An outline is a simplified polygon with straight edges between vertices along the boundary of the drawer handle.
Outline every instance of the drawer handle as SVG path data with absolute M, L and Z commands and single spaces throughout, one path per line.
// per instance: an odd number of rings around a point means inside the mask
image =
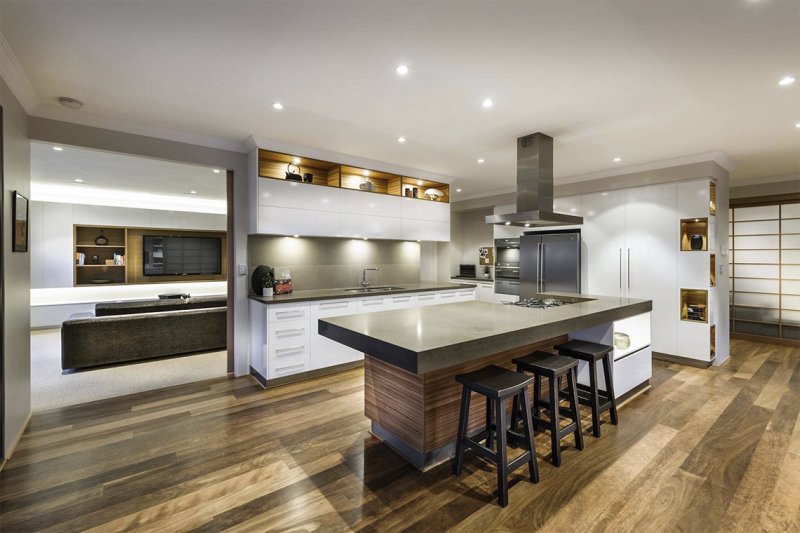
M 285 317 L 302 316 L 305 314 L 304 310 L 299 310 L 297 311 L 276 312 L 276 317 Z
M 326 309 L 324 310 L 332 309 L 345 308 L 349 306 L 349 303 L 345 303 L 341 304 L 324 304 L 320 305 L 320 309 Z
M 284 330 L 276 331 L 276 335 L 278 336 L 285 335 L 293 335 L 299 333 L 303 333 L 305 332 L 305 328 L 297 328 L 293 329 L 288 329 Z
M 277 349 L 275 350 L 276 354 L 288 353 L 293 352 L 300 351 L 304 350 L 305 346 L 303 345 L 299 345 L 301 346 L 297 346 L 288 348 Z
M 380 301 L 365 301 L 364 300 L 363 305 L 369 306 L 380 305 L 384 302 L 382 300 Z
M 422 300 L 430 300 L 435 298 L 435 295 L 431 295 L 429 296 L 419 296 L 419 299 Z
M 411 297 L 395 297 L 394 296 L 393 301 L 410 301 Z
M 441 294 L 440 297 L 443 298 L 450 298 L 455 297 L 455 293 L 449 293 L 447 294 Z
M 276 372 L 279 372 L 292 369 L 297 368 L 304 366 L 305 363 L 299 363 L 301 364 L 289 365 L 291 366 L 280 367 L 276 368 Z

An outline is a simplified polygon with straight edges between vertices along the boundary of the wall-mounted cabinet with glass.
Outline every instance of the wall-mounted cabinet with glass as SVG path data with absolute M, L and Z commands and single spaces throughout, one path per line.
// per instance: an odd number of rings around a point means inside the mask
M 800 203 L 797 199 L 765 205 L 734 206 L 730 210 L 729 246 L 731 253 L 731 305 L 730 309 L 731 331 L 734 335 L 763 337 L 779 339 L 783 342 L 800 345 Z

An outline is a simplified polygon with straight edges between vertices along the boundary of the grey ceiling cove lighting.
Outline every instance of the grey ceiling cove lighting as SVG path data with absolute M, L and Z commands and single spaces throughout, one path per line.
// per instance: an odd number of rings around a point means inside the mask
M 485 218 L 486 224 L 507 225 L 526 227 L 558 226 L 579 225 L 583 223 L 582 217 L 553 212 L 553 137 L 538 132 L 517 139 L 517 212 L 512 214 L 492 215 Z
M 61 96 L 63 97 L 58 97 L 58 102 L 63 106 L 72 109 L 81 109 L 84 105 L 82 101 L 73 98 L 67 97 Z

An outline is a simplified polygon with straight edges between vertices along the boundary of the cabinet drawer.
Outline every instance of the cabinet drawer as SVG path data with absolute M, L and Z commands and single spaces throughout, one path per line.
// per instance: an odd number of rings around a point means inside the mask
M 309 364 L 307 355 L 304 359 L 290 360 L 269 361 L 268 379 L 273 379 L 294 374 L 301 372 L 305 372 L 309 370 Z
M 389 297 L 375 297 L 373 298 L 368 298 L 360 299 L 358 303 L 358 311 L 362 313 L 369 312 L 380 311 L 386 309 L 389 301 Z
M 308 320 L 293 320 L 291 321 L 281 322 L 270 325 L 268 329 L 268 346 L 271 348 L 284 348 L 294 346 L 303 345 L 307 346 L 308 344 L 310 326 Z
M 400 294 L 391 296 L 389 306 L 390 309 L 401 309 L 413 307 L 417 306 L 416 296 L 412 294 Z
M 467 289 L 458 289 L 456 292 L 456 299 L 459 301 L 471 301 L 476 299 L 476 294 L 477 288 L 469 288 Z
M 306 321 L 309 317 L 308 312 L 309 310 L 308 303 L 303 303 L 299 304 L 288 304 L 268 305 L 267 320 L 269 325 L 280 322 L 305 319 Z
M 268 355 L 269 362 L 278 361 L 282 364 L 291 364 L 295 362 L 308 359 L 309 349 L 308 338 L 305 339 L 286 343 L 286 346 L 278 346 L 268 345 L 267 349 Z
M 457 301 L 457 291 L 453 290 L 454 291 L 447 291 L 441 292 L 437 294 L 437 303 L 452 303 Z
M 421 293 L 417 295 L 418 306 L 426 306 L 433 305 L 437 304 L 437 294 L 434 292 L 428 292 L 424 293 Z
M 337 316 L 342 316 L 357 313 L 357 300 L 353 299 L 336 299 L 311 304 L 311 315 L 312 319 L 327 318 Z

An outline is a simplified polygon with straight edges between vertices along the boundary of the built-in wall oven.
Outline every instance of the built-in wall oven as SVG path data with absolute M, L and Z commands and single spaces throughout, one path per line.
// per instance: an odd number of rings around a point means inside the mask
M 515 295 L 519 295 L 520 281 L 520 242 L 519 238 L 495 239 L 495 292 L 498 294 Z

